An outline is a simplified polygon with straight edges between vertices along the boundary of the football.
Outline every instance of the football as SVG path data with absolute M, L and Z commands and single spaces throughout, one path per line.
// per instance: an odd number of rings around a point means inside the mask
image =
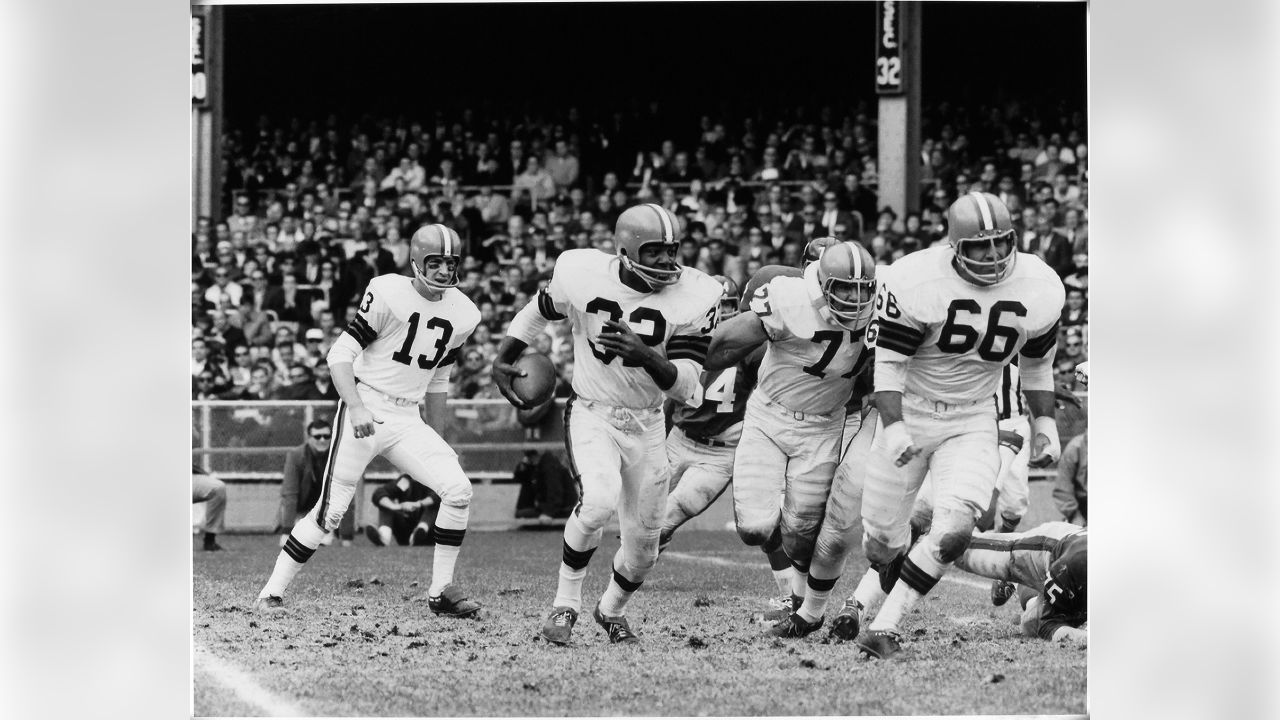
M 553 364 L 547 356 L 536 352 L 529 352 L 518 359 L 513 365 L 526 373 L 524 377 L 517 376 L 512 379 L 512 390 L 521 400 L 530 405 L 540 405 L 550 399 L 556 386 L 556 371 Z

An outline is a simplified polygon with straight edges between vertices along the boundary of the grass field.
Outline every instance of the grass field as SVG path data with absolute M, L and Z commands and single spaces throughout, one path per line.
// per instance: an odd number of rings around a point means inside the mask
M 804 640 L 776 641 L 752 617 L 776 591 L 763 556 L 726 531 L 681 533 L 630 605 L 628 614 L 643 643 L 613 648 L 589 614 L 604 586 L 617 541 L 610 533 L 591 563 L 584 591 L 584 609 L 570 647 L 556 647 L 536 638 L 554 593 L 562 536 L 557 532 L 470 532 L 463 549 L 457 581 L 484 606 L 479 621 L 436 619 L 421 600 L 428 578 L 432 548 L 373 548 L 361 537 L 353 547 L 322 547 L 301 572 L 286 597 L 288 612 L 258 616 L 251 606 L 278 553 L 275 535 L 221 537 L 226 553 L 194 552 L 194 714 L 200 716 L 322 715 L 327 716 L 527 716 L 1084 714 L 1087 651 L 1018 637 L 1015 602 L 998 609 L 989 605 L 986 581 L 954 570 L 910 616 L 903 653 L 888 663 L 861 660 L 852 644 L 830 642 L 825 628 Z M 827 614 L 831 617 L 867 565 L 860 555 L 850 559 Z

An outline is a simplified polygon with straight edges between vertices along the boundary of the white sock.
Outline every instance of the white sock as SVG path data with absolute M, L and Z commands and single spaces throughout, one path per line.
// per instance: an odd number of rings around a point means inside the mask
M 306 561 L 319 545 L 325 534 L 308 514 L 299 520 L 286 540 L 285 547 L 278 555 L 272 574 L 259 594 L 259 598 L 270 596 L 283 597 L 284 593 Z M 294 557 L 302 556 L 301 562 Z
M 919 542 L 908 554 L 907 560 L 903 564 L 902 572 L 869 629 L 899 631 L 902 620 L 928 591 L 922 593 L 914 587 L 908 578 L 920 572 L 935 583 L 944 575 L 947 567 L 934 558 L 927 542 Z
M 553 605 L 557 607 L 568 607 L 581 612 L 582 600 L 582 586 L 586 573 L 586 566 L 576 570 L 561 560 L 559 571 L 557 592 Z M 566 522 L 563 538 L 564 545 L 578 553 L 591 553 L 598 547 L 602 536 L 602 528 L 591 532 L 582 523 L 576 514 L 570 516 Z
M 816 622 L 824 616 L 826 607 L 835 582 L 825 590 L 818 590 L 813 587 L 812 583 L 807 586 L 803 604 L 797 612 L 804 620 L 811 623 Z
M 377 532 L 384 545 L 391 545 L 394 540 L 392 530 L 389 526 L 384 525 L 377 528 Z
M 467 525 L 469 514 L 469 507 L 458 507 L 442 504 L 437 517 L 436 530 L 436 543 L 433 554 L 432 573 L 428 591 L 430 597 L 438 596 L 444 588 L 453 582 L 456 562 L 460 552 L 460 547 Z
M 867 610 L 884 601 L 886 594 L 881 587 L 879 573 L 874 569 L 868 569 L 855 589 L 852 598 L 861 604 Z
M 635 574 L 628 569 L 622 558 L 622 551 L 620 547 L 614 559 L 612 576 L 606 590 L 600 600 L 600 612 L 606 616 L 624 616 L 627 603 L 641 583 L 630 580 Z M 625 583 L 630 589 L 625 589 L 621 583 Z
M 807 591 L 808 572 L 803 573 L 793 567 L 793 573 L 791 581 L 790 593 L 795 596 L 804 597 Z

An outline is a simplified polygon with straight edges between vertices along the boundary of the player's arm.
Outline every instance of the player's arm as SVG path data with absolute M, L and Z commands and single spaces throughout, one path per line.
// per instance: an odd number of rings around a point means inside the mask
M 674 362 L 663 356 L 646 344 L 624 321 L 605 321 L 602 331 L 595 342 L 602 348 L 612 352 L 625 359 L 639 364 L 654 381 L 661 390 L 679 401 L 684 401 L 676 387 L 682 373 Z M 698 377 L 702 370 L 701 364 L 697 362 L 692 369 L 692 384 L 696 386 Z M 691 387 L 688 396 L 692 398 L 693 392 Z M 673 336 L 673 341 L 680 336 Z
M 749 312 L 740 314 L 724 322 L 713 332 L 707 354 L 705 369 L 713 372 L 732 367 L 749 358 L 753 352 L 762 347 L 768 338 L 765 327 L 757 314 Z
M 1031 416 L 1032 447 L 1028 466 L 1035 468 L 1042 468 L 1054 462 L 1062 454 L 1056 422 L 1055 395 L 1053 382 L 1052 363 L 1055 353 L 1059 324 L 1056 320 L 1052 325 L 1027 341 L 1020 351 L 1019 372 L 1023 390 Z
M 925 340 L 925 325 L 912 317 L 885 283 L 881 283 L 877 294 L 875 323 L 876 327 L 873 377 L 875 394 L 874 402 L 879 414 L 890 453 L 898 467 L 904 466 L 921 452 L 915 445 L 903 421 L 902 398 L 910 361 Z
M 544 331 L 549 322 L 566 320 L 567 316 L 568 302 L 557 281 L 559 265 L 548 286 L 540 290 L 530 302 L 516 314 L 509 325 L 506 335 L 499 345 L 491 370 L 491 375 L 500 392 L 512 405 L 521 410 L 533 409 L 517 397 L 511 387 L 513 377 L 522 377 L 526 374 L 514 366 L 515 362 L 536 337 Z
M 379 295 L 368 288 L 355 316 L 331 347 L 326 357 L 335 389 L 348 409 L 348 416 L 356 438 L 371 436 L 375 433 L 374 425 L 382 423 L 364 404 L 357 390 L 353 366 L 355 358 L 376 339 L 389 314 Z M 342 428 L 336 428 L 334 432 L 341 432 Z

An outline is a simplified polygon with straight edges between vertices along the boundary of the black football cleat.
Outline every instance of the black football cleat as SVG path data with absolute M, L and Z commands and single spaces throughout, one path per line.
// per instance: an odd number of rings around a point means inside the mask
M 283 611 L 284 607 L 282 596 L 269 595 L 269 596 L 256 598 L 254 602 L 254 608 L 256 612 L 263 613 L 271 613 Z
M 792 614 L 798 611 L 803 603 L 803 597 L 798 595 L 791 595 L 770 600 L 771 609 L 764 612 L 761 617 L 762 622 L 774 623 L 779 622 L 784 620 Z
M 1016 591 L 1016 586 L 1012 583 L 1000 580 L 994 580 L 990 591 L 992 604 L 997 607 L 1004 605 L 1012 598 Z
M 625 616 L 617 616 L 611 617 L 603 615 L 598 603 L 593 612 L 593 619 L 607 632 L 611 644 L 634 644 L 640 642 L 640 638 L 629 628 L 629 624 Z
M 831 637 L 846 641 L 851 641 L 857 639 L 864 610 L 862 604 L 850 597 L 835 617 L 829 631 Z
M 885 630 L 868 630 L 857 638 L 856 643 L 862 654 L 870 658 L 879 659 L 889 659 L 898 653 L 901 648 L 901 637 L 897 632 Z
M 802 638 L 820 629 L 824 622 L 824 618 L 820 618 L 815 622 L 809 622 L 797 613 L 792 613 L 786 618 L 775 624 L 769 631 L 770 636 L 781 638 Z
M 460 589 L 451 584 L 444 587 L 439 596 L 428 597 L 428 606 L 434 614 L 457 618 L 467 618 L 475 616 L 481 607 L 479 603 L 467 599 Z
M 552 612 L 547 619 L 540 634 L 542 638 L 554 644 L 561 645 L 567 645 L 570 641 L 572 630 L 578 618 L 578 612 L 571 608 L 563 606 L 553 607 Z

